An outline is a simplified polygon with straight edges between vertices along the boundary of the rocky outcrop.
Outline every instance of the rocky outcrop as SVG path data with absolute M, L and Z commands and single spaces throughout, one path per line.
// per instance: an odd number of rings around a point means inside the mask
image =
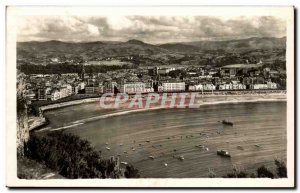
M 27 107 L 25 103 L 24 106 L 25 106 L 23 110 L 18 112 L 17 115 L 17 152 L 18 156 L 24 157 L 24 148 L 25 144 L 29 139 L 29 133 L 28 120 Z
M 27 106 L 27 102 L 24 96 L 25 89 L 25 85 L 24 74 L 20 73 L 22 74 L 18 74 L 17 81 L 17 110 L 16 108 L 17 114 L 17 155 L 23 157 L 24 155 L 24 150 L 25 144 L 29 139 L 29 134 L 28 119 Z

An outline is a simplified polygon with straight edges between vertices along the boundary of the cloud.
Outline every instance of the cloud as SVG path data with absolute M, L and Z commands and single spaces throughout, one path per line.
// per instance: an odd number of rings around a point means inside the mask
M 238 39 L 252 37 L 281 37 L 286 35 L 286 25 L 284 20 L 272 16 L 223 18 L 219 17 L 191 16 L 113 16 L 107 17 L 85 16 L 29 16 L 20 19 L 18 27 L 18 41 L 45 40 L 78 41 L 94 41 L 113 40 L 126 41 L 129 39 L 139 39 L 146 42 L 152 43 L 209 40 Z

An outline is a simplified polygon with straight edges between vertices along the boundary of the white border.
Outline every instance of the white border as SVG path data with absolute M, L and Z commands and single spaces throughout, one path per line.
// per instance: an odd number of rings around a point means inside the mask
M 58 7 L 18 7 L 11 9 L 7 12 L 7 29 L 10 31 L 7 34 L 7 41 L 6 90 L 6 142 L 7 159 L 6 170 L 6 185 L 17 187 L 40 187 L 44 186 L 51 187 L 142 187 L 292 187 L 294 184 L 294 126 L 294 38 L 293 34 L 294 28 L 293 7 L 198 7 L 192 6 L 182 7 L 163 7 L 153 6 L 151 7 L 84 7 L 70 7 L 66 8 Z M 64 180 L 21 180 L 16 177 L 16 148 L 16 110 L 16 91 L 15 87 L 16 83 L 16 18 L 26 14 L 34 15 L 57 14 L 61 15 L 70 14 L 96 14 L 96 12 L 106 15 L 112 14 L 139 15 L 151 15 L 155 14 L 162 15 L 224 15 L 256 15 L 272 15 L 287 18 L 287 71 L 288 77 L 287 82 L 288 86 L 287 119 L 288 150 L 287 154 L 288 160 L 288 179 L 277 179 L 273 180 L 267 179 L 205 179 L 201 178 L 197 179 L 193 178 L 175 179 L 122 179 L 114 180 L 110 179 Z

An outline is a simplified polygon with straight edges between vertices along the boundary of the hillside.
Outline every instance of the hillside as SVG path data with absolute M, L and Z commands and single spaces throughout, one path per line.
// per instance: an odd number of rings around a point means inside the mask
M 100 42 L 72 43 L 58 41 L 34 42 L 23 42 L 17 43 L 17 58 L 37 57 L 41 57 L 45 56 L 52 57 L 67 57 L 65 58 L 81 56 L 86 59 L 101 57 L 125 56 L 132 55 L 140 55 L 138 54 L 146 55 L 150 55 L 162 53 L 168 53 L 168 51 L 159 47 L 149 44 L 144 43 L 140 41 L 134 40 L 124 42 L 112 42 L 114 43 L 106 42 Z
M 159 60 L 164 60 L 169 57 L 176 57 L 183 54 L 200 54 L 206 51 L 212 51 L 221 50 L 227 52 L 244 52 L 262 49 L 262 50 L 285 49 L 286 43 L 286 37 L 281 38 L 252 38 L 236 40 L 222 41 L 202 41 L 192 42 L 172 43 L 156 45 L 145 43 L 139 40 L 130 40 L 126 42 L 101 41 L 91 42 L 64 42 L 53 40 L 54 41 L 39 42 L 35 41 L 29 42 L 17 42 L 17 58 L 21 60 L 24 59 L 33 59 L 39 63 L 46 62 L 51 58 L 56 57 L 67 59 L 81 58 L 85 60 L 93 60 L 106 57 L 125 56 L 135 55 L 156 56 L 160 57 Z
M 180 43 L 170 43 L 166 44 L 163 44 L 158 46 L 164 49 L 168 50 L 172 52 L 180 52 L 184 53 L 191 52 L 199 52 L 201 50 L 200 47 L 195 46 L 191 45 L 184 44 Z
M 234 51 L 238 51 L 240 50 L 245 51 L 259 49 L 267 50 L 270 49 L 285 49 L 286 45 L 286 37 L 280 38 L 273 38 L 275 37 L 265 38 L 267 37 L 262 38 L 252 37 L 254 38 L 242 39 L 238 40 L 220 41 L 206 41 L 188 42 L 181 43 L 184 44 L 189 45 L 197 47 L 201 50 L 217 50 Z

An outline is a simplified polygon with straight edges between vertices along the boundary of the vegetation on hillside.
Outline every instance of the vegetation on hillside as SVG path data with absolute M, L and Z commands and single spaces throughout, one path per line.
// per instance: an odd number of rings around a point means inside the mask
M 119 178 L 123 177 L 132 178 L 139 178 L 139 171 L 132 166 L 128 166 L 125 170 L 119 167 L 119 163 L 118 158 L 105 159 L 101 157 L 101 153 L 95 150 L 87 140 L 83 140 L 76 136 L 71 134 L 60 132 L 52 132 L 44 135 L 32 135 L 29 141 L 27 142 L 25 154 L 27 157 L 43 164 L 49 168 L 57 172 L 64 177 L 72 179 L 83 178 Z
M 25 64 L 18 66 L 19 70 L 26 74 L 56 74 L 61 73 L 59 74 L 70 73 L 81 73 L 82 71 L 82 67 L 81 65 L 69 64 L 58 64 L 44 65 L 46 66 L 40 65 L 28 64 Z M 87 65 L 89 66 L 85 66 L 85 72 L 93 74 L 94 73 L 104 73 L 108 71 L 112 71 L 122 69 L 127 69 L 132 68 L 128 65 L 108 65 L 110 66 L 104 65 Z
M 249 173 L 236 167 L 233 167 L 233 171 L 229 173 L 222 177 L 227 178 L 268 178 L 272 178 L 270 179 L 279 178 L 287 178 L 287 170 L 286 166 L 284 162 L 277 159 L 275 159 L 276 171 L 273 171 L 264 166 L 264 165 L 258 168 L 257 168 L 255 173 Z

